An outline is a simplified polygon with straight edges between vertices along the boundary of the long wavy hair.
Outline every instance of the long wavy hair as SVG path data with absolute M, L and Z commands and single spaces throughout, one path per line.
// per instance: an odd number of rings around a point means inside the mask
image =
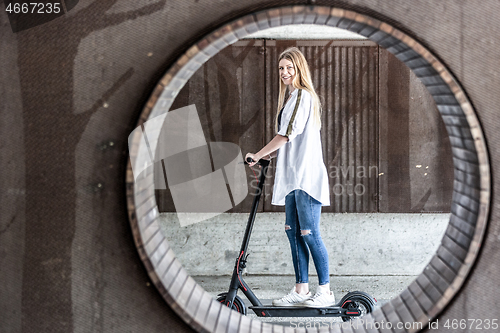
M 279 56 L 278 63 L 283 59 L 286 59 L 292 62 L 295 70 L 295 76 L 292 82 L 293 87 L 296 89 L 303 89 L 309 92 L 313 98 L 313 117 L 318 128 L 321 128 L 321 104 L 318 96 L 314 89 L 308 64 L 302 52 L 296 47 L 290 47 L 283 51 Z M 275 123 L 275 130 L 278 131 L 278 119 L 279 113 L 284 103 L 287 87 L 280 78 L 279 81 L 279 94 L 278 105 Z

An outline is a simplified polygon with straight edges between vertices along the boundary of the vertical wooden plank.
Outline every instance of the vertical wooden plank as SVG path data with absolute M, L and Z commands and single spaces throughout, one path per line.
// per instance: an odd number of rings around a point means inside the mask
M 329 167 L 331 174 L 336 176 L 330 178 L 334 184 L 330 184 L 332 187 L 331 195 L 333 198 L 334 204 L 333 208 L 335 212 L 341 211 L 341 203 L 342 205 L 341 197 L 336 190 L 338 186 L 339 180 L 338 172 L 335 172 L 336 165 L 340 158 L 341 149 L 340 148 L 340 143 L 342 136 L 342 120 L 341 105 L 342 101 L 341 94 L 343 90 L 341 77 L 342 73 L 340 64 L 343 52 L 343 48 L 334 48 L 335 52 L 335 56 L 334 60 L 335 64 L 334 76 L 335 84 L 335 88 L 333 92 L 334 96 L 334 103 L 332 110 L 334 117 L 334 139 L 332 140 L 334 148 L 333 153 L 329 159 L 328 167 Z
M 354 205 L 354 211 L 359 212 L 363 212 L 363 196 L 362 192 L 358 191 L 359 187 L 357 186 L 360 180 L 358 176 L 360 170 L 359 167 L 364 168 L 364 156 L 369 151 L 364 149 L 366 146 L 363 141 L 363 132 L 362 127 L 364 111 L 363 109 L 364 103 L 367 99 L 367 96 L 362 92 L 363 74 L 365 69 L 361 60 L 364 48 L 354 48 L 354 55 L 355 75 L 353 85 L 353 97 L 355 105 L 354 130 L 354 139 L 355 155 L 354 160 L 351 162 L 354 166 L 353 175 L 353 182 L 352 197 Z
M 375 212 L 379 212 L 379 191 L 380 191 L 378 179 L 381 175 L 379 167 L 380 153 L 379 147 L 380 135 L 380 130 L 379 115 L 380 111 L 379 106 L 380 86 L 379 82 L 380 78 L 380 55 L 379 51 L 380 47 L 373 48 L 372 54 L 377 58 L 372 65 L 372 69 L 370 72 L 372 76 L 371 82 L 375 82 L 370 87 L 370 96 L 372 96 L 370 106 L 370 137 L 375 138 L 375 144 L 370 156 L 370 164 L 368 172 L 370 181 L 371 188 L 373 189 L 370 193 L 372 205 L 371 211 Z M 374 170 L 373 175 L 372 170 Z
M 265 69 L 266 77 L 265 75 L 266 117 L 266 123 L 265 136 L 262 145 L 266 144 L 276 135 L 274 126 L 277 112 L 279 91 L 279 84 L 278 57 L 285 49 L 292 46 L 296 46 L 297 42 L 294 40 L 269 40 L 265 42 Z M 264 211 L 273 212 L 284 212 L 284 206 L 277 206 L 271 205 L 272 197 L 272 192 L 274 184 L 274 176 L 276 169 L 276 160 L 273 160 L 270 166 L 269 175 L 266 179 L 264 191 L 263 205 Z
M 336 134 L 335 129 L 335 112 L 334 114 L 335 106 L 335 79 L 334 72 L 336 51 L 334 47 L 328 47 L 323 54 L 325 55 L 324 63 L 325 63 L 326 90 L 324 93 L 324 100 L 322 118 L 322 138 L 324 158 L 329 180 L 330 206 L 326 207 L 323 207 L 323 212 L 335 212 L 334 208 L 336 204 L 336 199 L 332 190 L 334 185 L 335 180 L 332 176 L 332 169 L 329 160 L 332 159 L 335 152 L 335 141 L 334 139 Z
M 450 140 L 445 129 L 444 124 L 433 99 L 429 92 L 419 79 L 407 66 L 385 50 L 380 49 L 380 100 L 379 104 L 380 112 L 380 157 L 379 166 L 381 175 L 379 179 L 379 212 L 449 212 L 452 200 L 453 182 L 453 164 Z
M 355 101 L 356 101 L 353 90 L 355 79 L 354 50 L 352 46 L 347 47 L 347 71 L 348 75 L 346 96 L 347 98 L 347 125 L 347 143 L 346 147 L 347 151 L 347 157 L 342 166 L 348 168 L 345 186 L 344 187 L 346 195 L 344 197 L 347 203 L 346 211 L 351 212 L 355 211 L 354 200 L 352 200 L 352 191 L 354 179 L 352 170 L 354 166 L 351 162 L 355 159 L 355 129 L 354 125 L 356 118 Z
M 370 142 L 368 135 L 368 129 L 367 120 L 370 111 L 369 108 L 370 97 L 367 89 L 368 73 L 371 61 L 370 62 L 368 57 L 369 53 L 369 48 L 361 48 L 358 61 L 360 69 L 357 88 L 361 97 L 359 102 L 361 110 L 358 128 L 359 129 L 358 138 L 360 149 L 358 165 L 356 172 L 356 179 L 354 192 L 357 199 L 358 211 L 361 212 L 365 212 L 369 210 L 370 199 L 366 192 L 368 185 L 365 178 L 365 172 L 369 166 Z
M 239 66 L 236 70 L 229 68 L 227 75 L 237 77 L 232 79 L 237 85 L 226 103 L 226 112 L 223 113 L 222 120 L 221 133 L 226 133 L 228 128 L 233 128 L 233 132 L 232 137 L 223 136 L 221 141 L 238 143 L 244 156 L 247 152 L 256 152 L 263 147 L 262 142 L 266 132 L 263 129 L 265 125 L 265 81 L 262 74 L 264 71 L 264 40 L 248 40 L 234 43 L 232 52 L 228 57 L 229 59 L 233 58 Z M 249 187 L 250 194 L 243 202 L 228 212 L 249 212 L 254 196 L 255 187 Z M 255 180 L 254 173 L 246 166 L 247 176 L 247 183 Z M 238 114 L 236 118 L 232 121 L 226 116 L 232 113 Z M 226 67 L 227 61 L 221 59 L 220 63 L 220 67 Z M 261 212 L 263 206 L 260 205 L 258 212 Z M 260 169 L 255 167 L 256 172 L 259 173 Z
M 264 128 L 265 134 L 263 144 L 268 142 L 275 136 L 275 122 L 277 93 L 278 89 L 274 87 L 278 84 L 277 76 L 279 75 L 276 66 L 276 60 L 278 56 L 276 46 L 276 41 L 272 40 L 265 40 L 264 43 L 265 52 L 264 67 L 265 95 L 265 115 Z M 269 166 L 268 175 L 265 183 L 264 192 L 265 196 L 263 201 L 264 211 L 273 211 L 273 206 L 271 205 L 272 191 L 274 183 L 274 176 L 276 165 L 276 159 L 273 159 Z
M 385 62 L 384 67 L 386 71 L 385 86 L 381 81 L 380 99 L 384 104 L 380 106 L 380 124 L 381 128 L 380 143 L 380 159 L 381 171 L 385 174 L 379 178 L 380 186 L 380 212 L 394 212 L 409 211 L 411 204 L 410 173 L 409 164 L 409 68 L 387 51 L 381 49 Z
M 388 91 L 388 64 L 389 52 L 382 48 L 379 48 L 379 95 L 377 108 L 379 109 L 377 122 L 379 123 L 379 142 L 378 140 L 379 155 L 378 166 L 379 170 L 377 199 L 378 201 L 378 212 L 389 212 L 389 200 L 385 197 L 389 192 L 387 177 L 389 148 L 387 142 L 389 137 L 388 116 L 388 100 L 389 96 Z
M 343 58 L 341 63 L 342 73 L 342 91 L 341 89 L 342 97 L 341 111 L 342 115 L 341 119 L 342 123 L 342 130 L 339 145 L 342 152 L 340 163 L 336 166 L 340 169 L 341 190 L 342 206 L 341 211 L 345 212 L 349 211 L 349 202 L 346 194 L 346 187 L 349 181 L 348 176 L 348 166 L 350 148 L 348 143 L 353 142 L 349 138 L 349 111 L 350 107 L 349 102 L 350 102 L 349 93 L 351 71 L 349 67 L 349 62 L 350 58 L 349 47 L 343 47 Z

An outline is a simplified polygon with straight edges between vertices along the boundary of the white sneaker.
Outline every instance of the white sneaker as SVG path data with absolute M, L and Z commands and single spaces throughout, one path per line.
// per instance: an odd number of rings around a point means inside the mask
M 280 299 L 274 300 L 272 302 L 273 306 L 304 306 L 301 304 L 305 301 L 309 300 L 311 298 L 311 294 L 309 291 L 308 293 L 304 295 L 299 294 L 295 291 L 294 287 L 291 292 L 285 296 Z
M 311 298 L 303 302 L 301 305 L 307 307 L 312 307 L 316 308 L 327 307 L 332 306 L 336 304 L 334 295 L 332 291 L 327 292 L 323 291 L 317 291 L 315 295 Z

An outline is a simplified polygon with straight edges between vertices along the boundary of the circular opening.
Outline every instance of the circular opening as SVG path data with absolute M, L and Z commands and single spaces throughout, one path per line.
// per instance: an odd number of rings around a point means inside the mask
M 154 191 L 154 176 L 150 166 L 154 150 L 147 138 L 155 129 L 147 124 L 147 120 L 166 114 L 181 88 L 199 67 L 225 47 L 253 33 L 273 27 L 295 24 L 310 24 L 331 26 L 345 29 L 366 37 L 383 47 L 408 66 L 427 88 L 433 97 L 447 128 L 452 148 L 454 167 L 454 183 L 451 216 L 446 232 L 437 251 L 423 271 L 402 293 L 368 316 L 363 320 L 390 323 L 395 327 L 400 323 L 418 323 L 405 328 L 409 331 L 418 331 L 437 315 L 459 290 L 477 255 L 486 225 L 490 199 L 490 182 L 489 167 L 484 139 L 474 110 L 456 81 L 441 63 L 425 48 L 410 37 L 387 24 L 363 15 L 337 8 L 317 6 L 294 6 L 276 8 L 248 15 L 224 26 L 191 47 L 164 76 L 153 93 L 141 116 L 138 127 L 129 137 L 130 161 L 127 170 L 127 195 L 129 215 L 137 248 L 150 276 L 160 292 L 172 308 L 188 323 L 198 330 L 215 331 L 235 331 L 256 326 L 263 330 L 264 324 L 249 319 L 219 304 L 190 277 L 178 260 L 160 230 L 158 223 L 159 216 Z M 143 171 L 140 177 L 134 177 L 139 170 Z

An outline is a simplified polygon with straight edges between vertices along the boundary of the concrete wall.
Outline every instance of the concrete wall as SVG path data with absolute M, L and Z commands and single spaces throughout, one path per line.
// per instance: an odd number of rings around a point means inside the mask
M 321 232 L 330 257 L 330 275 L 419 275 L 436 250 L 447 227 L 449 214 L 344 214 L 322 213 Z M 199 223 L 181 227 L 175 213 L 162 213 L 160 221 L 161 228 L 177 256 L 191 275 L 205 275 L 214 276 L 231 274 L 240 249 L 249 214 L 227 213 L 216 216 Z M 258 213 L 249 245 L 249 263 L 246 270 L 247 274 L 276 275 L 294 275 L 290 254 L 289 243 L 284 231 L 285 213 Z M 315 275 L 315 270 L 311 259 L 309 271 Z

